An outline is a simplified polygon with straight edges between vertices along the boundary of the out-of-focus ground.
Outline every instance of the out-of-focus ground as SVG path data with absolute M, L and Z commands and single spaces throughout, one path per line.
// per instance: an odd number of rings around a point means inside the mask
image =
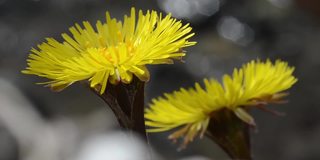
M 146 88 L 146 104 L 153 98 L 182 87 L 192 86 L 195 81 L 201 81 L 205 77 L 214 77 L 219 78 L 226 73 L 231 73 L 232 69 L 252 59 L 281 59 L 296 67 L 295 75 L 300 81 L 290 90 L 289 103 L 282 105 L 275 105 L 270 107 L 286 113 L 285 117 L 277 117 L 259 110 L 252 110 L 258 125 L 257 130 L 252 132 L 252 146 L 254 158 L 259 160 L 282 159 L 299 160 L 297 159 L 316 160 L 320 159 L 320 117 L 320 80 L 320 2 L 316 0 L 193 0 L 173 0 L 133 1 L 123 0 L 119 1 L 93 0 L 0 0 L 0 160 L 107 160 L 136 160 L 149 159 L 150 155 L 145 156 L 145 151 L 151 148 L 144 145 L 141 141 L 127 137 L 120 130 L 112 113 L 103 102 L 84 87 L 78 84 L 73 85 L 62 92 L 58 93 L 51 92 L 48 88 L 34 84 L 45 80 L 35 76 L 22 75 L 19 71 L 26 67 L 26 59 L 30 49 L 43 41 L 45 37 L 53 37 L 60 40 L 60 33 L 68 32 L 68 28 L 77 22 L 88 20 L 93 23 L 99 19 L 103 20 L 105 11 L 110 11 L 112 16 L 120 18 L 129 13 L 130 7 L 134 6 L 143 10 L 152 9 L 164 12 L 171 12 L 174 17 L 181 19 L 193 26 L 196 36 L 192 39 L 198 42 L 196 46 L 188 48 L 185 63 L 178 62 L 173 65 L 151 66 L 151 79 Z M 204 139 L 191 143 L 187 149 L 177 152 L 177 145 L 165 140 L 169 133 L 150 134 L 150 138 L 153 154 L 153 159 L 186 160 L 228 159 L 224 153 L 213 143 Z

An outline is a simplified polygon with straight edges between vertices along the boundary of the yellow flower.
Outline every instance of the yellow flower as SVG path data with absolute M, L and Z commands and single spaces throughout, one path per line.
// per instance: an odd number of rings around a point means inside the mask
M 195 89 L 191 88 L 187 90 L 185 89 L 181 89 L 170 94 L 165 94 L 165 98 L 153 99 L 149 109 L 145 110 L 146 125 L 150 127 L 149 132 L 157 132 L 166 131 L 177 127 L 184 126 L 169 136 L 169 139 L 176 139 L 184 136 L 183 147 L 195 138 L 199 133 L 201 137 L 206 131 L 210 119 L 222 109 L 228 109 L 232 111 L 242 120 L 254 126 L 254 120 L 246 111 L 247 107 L 256 106 L 262 107 L 259 105 L 274 102 L 279 102 L 286 94 L 281 92 L 290 88 L 297 80 L 292 74 L 294 70 L 294 67 L 289 67 L 287 63 L 279 60 L 277 60 L 274 65 L 270 60 L 263 62 L 256 60 L 244 65 L 239 69 L 234 69 L 232 76 L 224 75 L 221 84 L 216 80 L 212 79 L 210 80 L 204 79 L 204 89 L 197 82 L 195 85 Z
M 200 132 L 201 136 L 204 134 L 209 123 L 210 117 L 210 113 L 214 111 L 222 108 L 222 106 L 217 105 L 215 97 L 211 94 L 215 94 L 217 85 L 221 85 L 213 79 L 210 84 L 209 81 L 205 79 L 206 86 L 206 90 L 200 87 L 198 83 L 195 84 L 195 89 L 191 88 L 187 90 L 182 88 L 178 91 L 176 91 L 171 94 L 165 94 L 165 98 L 153 99 L 150 108 L 145 110 L 146 125 L 155 128 L 148 129 L 147 132 L 159 132 L 169 130 L 180 126 L 184 126 L 183 128 L 170 135 L 169 139 L 175 139 L 181 136 L 185 135 L 184 144 L 186 144 L 190 141 Z
M 134 75 L 142 81 L 148 81 L 150 76 L 146 66 L 148 64 L 171 64 L 173 59 L 179 59 L 185 55 L 182 48 L 196 44 L 187 40 L 195 34 L 190 32 L 192 30 L 189 24 L 185 25 L 168 15 L 163 18 L 161 13 L 159 14 L 155 11 L 147 11 L 145 15 L 140 9 L 136 21 L 136 15 L 135 8 L 131 8 L 131 16 L 124 16 L 124 21 L 122 22 L 110 17 L 108 11 L 106 14 L 106 23 L 98 21 L 94 29 L 88 21 L 83 22 L 83 28 L 78 24 L 69 29 L 72 35 L 72 37 L 64 33 L 62 35 L 64 42 L 59 42 L 52 38 L 46 38 L 47 42 L 38 45 L 38 49 L 32 49 L 28 60 L 28 67 L 22 73 L 36 75 L 50 79 L 51 81 L 44 83 L 56 90 L 61 90 L 75 82 L 83 80 L 89 80 L 90 86 L 99 90 L 101 94 L 105 91 L 108 81 L 113 84 L 117 84 L 120 81 L 127 84 L 131 82 Z

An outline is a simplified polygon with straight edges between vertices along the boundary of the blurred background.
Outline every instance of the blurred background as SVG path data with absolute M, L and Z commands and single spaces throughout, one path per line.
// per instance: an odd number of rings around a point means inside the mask
M 156 0 L 142 1 L 116 0 L 112 1 L 100 0 L 0 0 L 0 160 L 142 160 L 149 148 L 137 138 L 128 138 L 125 133 L 120 130 L 114 116 L 110 110 L 100 99 L 80 84 L 76 84 L 59 93 L 51 92 L 49 89 L 35 83 L 44 80 L 35 76 L 23 75 L 19 72 L 26 67 L 26 59 L 30 49 L 43 41 L 45 37 L 53 37 L 61 41 L 61 33 L 68 32 L 68 28 L 77 22 L 88 20 L 94 24 L 97 20 L 104 20 L 106 10 L 110 11 L 112 16 L 121 19 L 124 14 L 128 14 L 132 6 L 144 10 L 151 9 L 171 14 L 175 17 L 191 24 L 196 35 L 193 39 L 199 43 L 195 46 L 187 48 L 187 55 L 184 59 L 185 63 L 177 62 L 173 65 L 164 65 L 150 66 L 151 74 L 151 79 L 146 88 L 146 105 L 153 98 L 180 88 L 191 86 L 197 81 L 201 81 L 205 77 L 214 77 L 219 78 L 226 73 L 231 73 L 234 67 L 238 67 L 253 59 L 281 59 L 296 67 L 294 74 L 300 81 L 290 90 L 289 103 L 282 105 L 274 105 L 269 107 L 286 113 L 285 117 L 277 117 L 259 110 L 252 111 L 258 125 L 257 130 L 251 133 L 253 155 L 255 159 L 264 160 L 276 159 L 305 160 L 320 160 L 320 110 L 318 98 L 320 98 L 320 23 L 320 1 L 316 0 L 174 0 Z M 178 145 L 172 143 L 166 139 L 169 133 L 158 133 L 149 135 L 153 159 L 178 160 L 227 160 L 225 153 L 211 141 L 197 139 L 184 150 L 177 151 Z

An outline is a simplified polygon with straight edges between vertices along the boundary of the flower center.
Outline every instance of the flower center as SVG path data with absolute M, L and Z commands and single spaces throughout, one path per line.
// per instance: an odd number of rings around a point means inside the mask
M 98 48 L 99 53 L 103 55 L 108 61 L 116 67 L 125 63 L 129 60 L 131 59 L 134 54 L 134 47 L 132 43 L 130 42 L 120 42 L 116 45 L 112 45 L 112 46 Z

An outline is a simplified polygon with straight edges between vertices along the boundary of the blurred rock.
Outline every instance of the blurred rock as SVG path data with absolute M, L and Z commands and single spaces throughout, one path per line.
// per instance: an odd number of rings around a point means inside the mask
M 157 160 L 158 158 L 154 153 L 150 154 L 151 148 L 149 148 L 137 137 L 133 135 L 127 134 L 123 132 L 112 132 L 114 133 L 103 134 L 103 135 L 91 137 L 87 139 L 84 142 L 78 156 L 77 160 L 152 160 Z

